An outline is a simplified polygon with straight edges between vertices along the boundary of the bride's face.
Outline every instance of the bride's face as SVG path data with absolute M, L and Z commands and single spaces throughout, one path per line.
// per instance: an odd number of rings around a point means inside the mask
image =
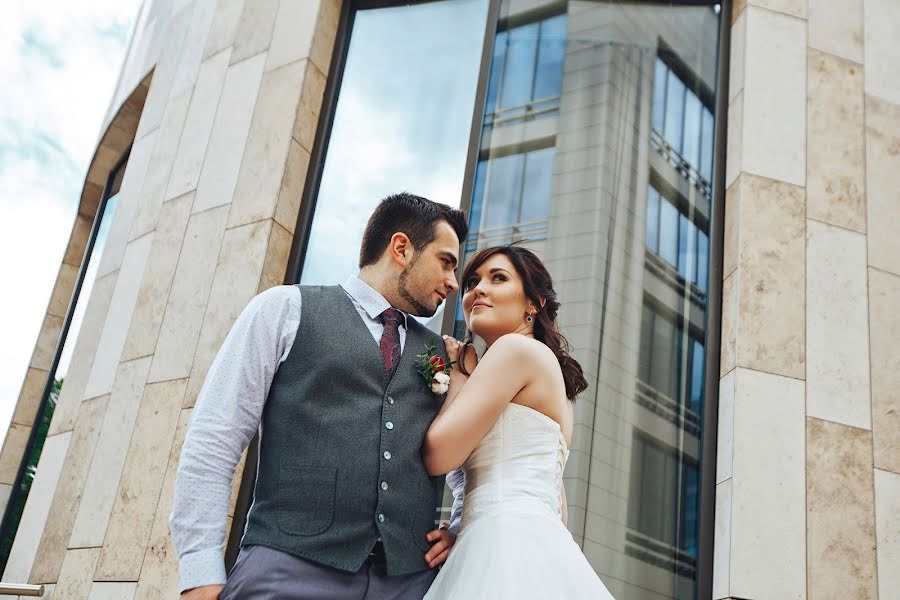
M 463 283 L 464 293 L 462 300 L 463 311 L 466 323 L 470 330 L 490 344 L 504 334 L 522 330 L 526 326 L 525 315 L 534 313 L 533 305 L 525 295 L 522 280 L 511 261 L 504 254 L 495 254 L 488 259 Z

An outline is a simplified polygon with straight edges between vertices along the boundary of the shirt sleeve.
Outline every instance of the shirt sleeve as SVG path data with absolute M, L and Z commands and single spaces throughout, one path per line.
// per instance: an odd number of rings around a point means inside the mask
M 173 542 L 179 557 L 180 569 L 180 591 L 204 585 L 224 584 L 226 576 L 223 553 L 234 472 L 240 457 L 258 429 L 263 409 L 275 372 L 291 351 L 300 319 L 301 295 L 297 286 L 276 286 L 254 297 L 242 312 L 226 338 L 209 370 L 195 405 L 181 453 L 176 479 L 174 501 L 170 521 Z
M 465 476 L 461 467 L 447 474 L 446 481 L 452 492 L 454 498 L 451 510 L 451 514 L 450 523 L 448 529 L 456 535 L 460 534 L 464 491 L 465 491 Z

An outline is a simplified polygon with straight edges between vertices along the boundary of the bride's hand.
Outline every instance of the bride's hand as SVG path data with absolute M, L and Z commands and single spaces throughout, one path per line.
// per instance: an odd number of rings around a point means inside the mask
M 460 353 L 464 345 L 463 343 L 451 336 L 444 335 L 443 338 L 447 354 L 450 361 L 454 363 L 452 367 L 453 371 L 460 372 L 458 366 L 460 359 Z M 466 372 L 471 373 L 477 363 L 477 356 L 473 345 L 468 345 L 465 361 Z

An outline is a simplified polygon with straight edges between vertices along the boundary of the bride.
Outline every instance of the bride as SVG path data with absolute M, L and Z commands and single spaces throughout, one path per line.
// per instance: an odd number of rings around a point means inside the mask
M 464 269 L 462 306 L 468 331 L 465 342 L 444 337 L 449 357 L 457 361 L 450 373 L 450 387 L 442 409 L 428 430 L 423 447 L 423 458 L 430 475 L 441 475 L 462 466 L 466 481 L 461 531 L 452 552 L 426 595 L 425 600 L 452 599 L 613 599 L 566 529 L 566 506 L 562 475 L 573 430 L 573 400 L 587 385 L 580 366 L 567 352 L 567 344 L 555 325 L 558 304 L 549 273 L 535 254 L 518 246 L 503 246 L 479 251 Z M 470 336 L 474 333 L 485 341 L 488 349 L 477 363 Z

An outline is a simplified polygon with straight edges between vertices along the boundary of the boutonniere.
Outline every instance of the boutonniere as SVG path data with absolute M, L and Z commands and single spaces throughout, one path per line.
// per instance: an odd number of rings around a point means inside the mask
M 432 344 L 426 344 L 426 352 L 416 356 L 416 370 L 423 378 L 433 393 L 439 395 L 444 394 L 448 391 L 450 378 L 449 374 L 450 368 L 454 363 L 453 360 L 448 364 L 444 359 L 436 354 L 436 347 Z

